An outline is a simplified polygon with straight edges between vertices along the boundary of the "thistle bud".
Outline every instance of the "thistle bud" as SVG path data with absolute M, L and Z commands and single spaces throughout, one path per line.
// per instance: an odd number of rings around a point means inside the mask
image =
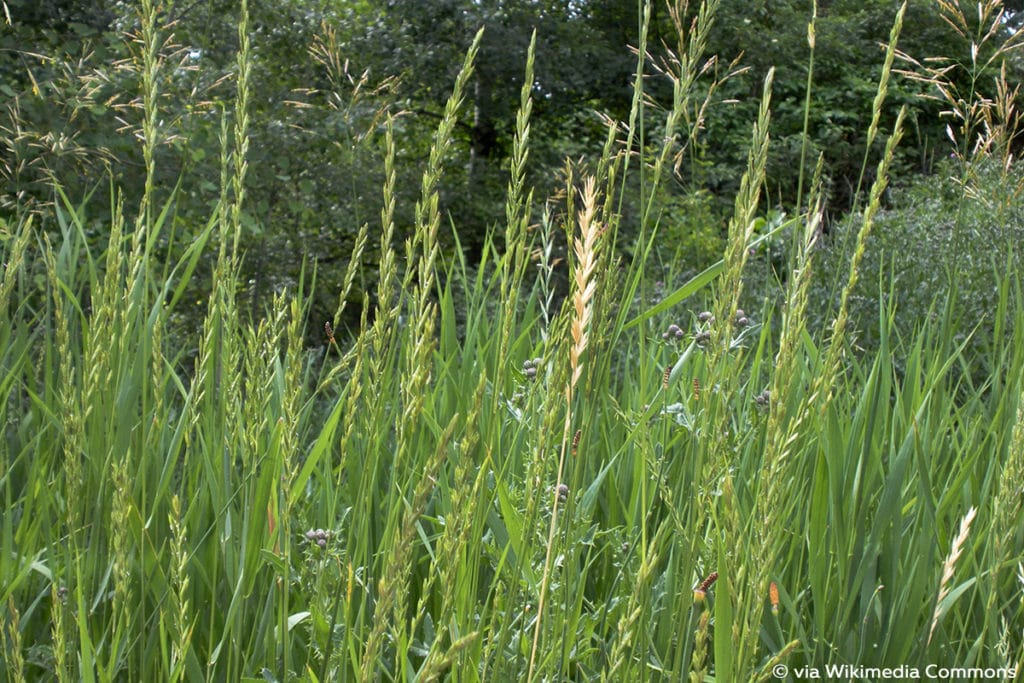
M 557 494 L 559 502 L 564 502 L 568 499 L 569 493 L 569 487 L 564 483 L 558 485 L 557 490 Z

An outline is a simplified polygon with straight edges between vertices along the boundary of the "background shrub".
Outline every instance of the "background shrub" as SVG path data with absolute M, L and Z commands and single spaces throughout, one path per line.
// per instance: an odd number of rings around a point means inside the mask
M 976 379 L 993 370 L 992 350 L 1003 343 L 1013 330 L 1007 326 L 1005 304 L 999 304 L 1007 283 L 1007 273 L 1019 271 L 1024 250 L 1024 209 L 1019 201 L 1024 175 L 1017 166 L 1006 170 L 995 160 L 986 157 L 966 162 L 954 158 L 944 162 L 934 176 L 915 178 L 891 192 L 889 208 L 880 212 L 868 242 L 860 277 L 851 299 L 851 317 L 857 332 L 857 344 L 866 351 L 876 351 L 879 344 L 879 310 L 894 309 L 896 332 L 909 339 L 927 319 L 948 315 L 955 330 L 954 343 L 966 343 L 964 358 L 971 366 L 971 373 Z M 838 223 L 823 242 L 823 271 L 832 275 L 819 281 L 811 314 L 818 329 L 829 323 L 831 312 L 838 303 L 837 279 L 846 273 L 860 216 L 851 214 Z

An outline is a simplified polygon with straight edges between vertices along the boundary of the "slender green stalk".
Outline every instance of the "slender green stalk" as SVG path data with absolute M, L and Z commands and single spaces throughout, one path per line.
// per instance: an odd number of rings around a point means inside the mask
M 435 266 L 439 251 L 438 230 L 440 223 L 438 186 L 443 162 L 483 33 L 481 28 L 469 49 L 438 128 L 422 183 L 421 198 L 416 207 L 416 232 L 409 250 L 420 252 L 414 268 L 410 265 L 405 276 L 403 289 L 407 289 L 415 277 L 410 318 L 407 361 L 400 378 L 401 401 L 404 407 L 396 427 L 394 456 L 391 467 L 392 477 L 401 482 L 411 475 L 415 466 L 412 456 L 421 437 L 419 421 L 424 402 L 424 394 L 431 371 L 436 309 L 430 300 L 435 279 Z M 376 670 L 378 651 L 385 630 L 391 629 L 396 643 L 396 666 L 404 666 L 408 637 L 404 615 L 408 592 L 407 564 L 412 527 L 422 508 L 400 518 L 397 506 L 392 506 L 386 535 L 394 539 L 393 551 L 384 564 L 374 626 L 369 636 L 362 659 L 361 669 L 364 679 Z M 429 469 L 415 475 L 421 481 L 428 481 L 432 475 Z M 419 496 L 425 496 L 428 490 L 420 490 Z
M 885 56 L 875 97 L 872 104 L 872 118 L 868 128 L 865 144 L 865 153 L 854 196 L 859 201 L 861 189 L 874 143 L 878 135 L 881 116 L 887 96 L 889 83 L 892 73 L 893 62 L 897 53 L 897 44 L 903 25 L 903 21 L 908 4 L 905 0 L 900 6 L 893 24 L 886 47 Z
M 835 318 L 831 325 L 829 345 L 822 367 L 822 372 L 814 383 L 812 393 L 820 394 L 822 415 L 832 397 L 845 349 L 847 326 L 849 322 L 849 307 L 850 297 L 859 277 L 860 264 L 863 259 L 875 217 L 880 209 L 882 196 L 889 181 L 889 168 L 902 135 L 906 109 L 902 107 L 897 117 L 893 132 L 887 142 L 883 157 L 879 162 L 853 250 L 845 285 L 841 293 L 840 304 Z
M 804 116 L 801 140 L 801 147 L 796 200 L 796 206 L 799 208 L 803 206 L 803 192 L 807 152 L 810 142 L 810 116 L 812 100 L 812 94 L 814 79 L 814 66 L 816 43 L 816 26 L 818 14 L 817 0 L 812 0 L 812 15 L 807 27 L 807 40 L 809 49 L 804 104 Z

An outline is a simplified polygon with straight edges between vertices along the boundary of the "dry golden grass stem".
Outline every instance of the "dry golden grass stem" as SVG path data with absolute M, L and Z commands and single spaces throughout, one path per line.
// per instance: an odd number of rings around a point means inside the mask
M 943 571 L 928 639 L 929 645 L 943 611 L 943 601 L 950 591 L 950 583 L 953 578 L 956 564 L 962 552 L 964 544 L 969 534 L 971 524 L 977 512 L 976 508 L 971 507 L 961 520 L 959 531 L 953 542 L 950 552 L 943 565 Z
M 584 182 L 581 194 L 583 204 L 578 214 L 578 220 L 580 233 L 574 240 L 573 248 L 577 263 L 574 274 L 573 315 L 570 328 L 572 343 L 570 350 L 571 375 L 566 387 L 566 409 L 561 449 L 555 485 L 555 491 L 562 484 L 571 431 L 573 390 L 582 375 L 582 358 L 589 341 L 589 328 L 593 315 L 593 301 L 598 286 L 594 276 L 597 259 L 598 242 L 604 230 L 595 219 L 599 203 L 595 177 L 588 177 Z M 527 680 L 533 681 L 548 584 L 550 579 L 555 533 L 557 526 L 559 497 L 555 494 L 552 498 L 552 510 L 544 566 L 544 570 L 538 601 L 537 615 Z
M 597 240 L 603 231 L 594 219 L 597 206 L 597 194 L 594 177 L 590 177 L 585 181 L 582 193 L 583 205 L 579 215 L 581 234 L 574 239 L 574 251 L 577 261 L 577 266 L 574 276 L 574 295 L 573 300 L 574 314 L 571 326 L 571 332 L 573 344 L 570 353 L 570 360 L 572 371 L 570 389 L 576 385 L 582 373 L 581 358 L 588 345 L 588 333 L 593 311 L 593 301 L 596 290 L 596 282 L 593 275 L 595 269 Z

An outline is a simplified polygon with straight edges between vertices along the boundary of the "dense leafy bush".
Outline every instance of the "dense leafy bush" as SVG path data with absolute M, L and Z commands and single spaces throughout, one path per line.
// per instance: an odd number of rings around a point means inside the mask
M 972 374 L 978 376 L 992 369 L 991 350 L 1006 340 L 992 338 L 997 331 L 1006 336 L 1013 332 L 997 315 L 1006 315 L 1000 304 L 1008 272 L 1019 272 L 1024 256 L 1024 210 L 1018 198 L 1024 186 L 1024 174 L 1017 166 L 1005 171 L 995 160 L 981 158 L 967 163 L 955 158 L 941 164 L 936 175 L 915 179 L 891 192 L 889 208 L 879 213 L 867 245 L 860 278 L 851 298 L 851 314 L 861 348 L 877 350 L 879 309 L 895 310 L 895 331 L 909 338 L 927 319 L 950 315 L 950 322 L 958 331 L 953 341 L 966 344 L 965 358 L 973 365 Z M 829 313 L 839 301 L 834 279 L 845 275 L 860 217 L 853 215 L 840 222 L 824 242 L 823 271 L 833 275 L 820 279 L 816 294 L 819 326 L 827 324 Z

